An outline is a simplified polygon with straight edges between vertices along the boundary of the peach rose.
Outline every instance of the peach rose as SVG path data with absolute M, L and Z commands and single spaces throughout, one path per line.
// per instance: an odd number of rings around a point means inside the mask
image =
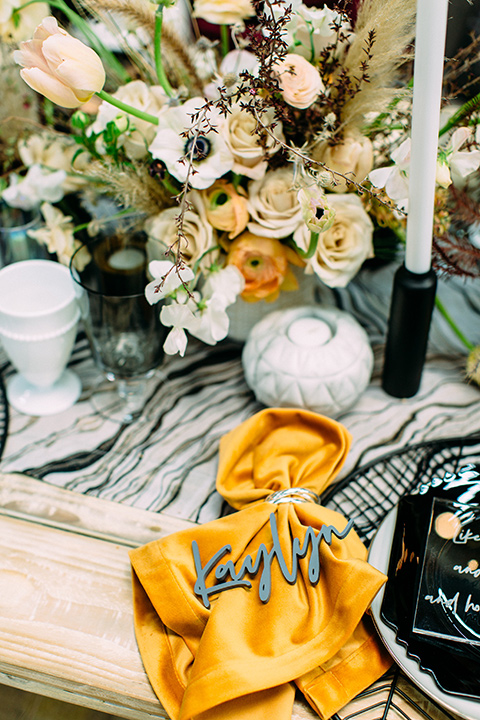
M 325 88 L 323 82 L 317 69 L 306 60 L 303 56 L 291 53 L 287 55 L 280 61 L 275 64 L 274 70 L 279 82 L 282 94 L 286 103 L 298 109 L 306 109 L 312 105 L 320 93 L 324 92 Z
M 245 288 L 241 294 L 241 298 L 251 303 L 261 299 L 271 302 L 276 299 L 283 285 L 291 280 L 291 272 L 288 266 L 288 249 L 276 239 L 256 236 L 247 231 L 232 242 L 227 258 L 227 265 L 234 265 L 241 273 L 245 279 Z
M 324 143 L 314 155 L 314 159 L 324 163 L 329 169 L 341 173 L 356 182 L 361 184 L 373 168 L 373 148 L 370 140 L 359 134 L 346 134 L 343 141 L 333 146 Z M 332 182 L 328 189 L 338 193 L 345 193 L 349 189 L 347 181 L 341 177 L 335 176 L 335 184 Z
M 213 24 L 224 25 L 231 25 L 247 18 L 255 15 L 255 11 L 250 0 L 195 0 L 193 4 L 194 6 L 194 16 L 202 19 Z
M 207 220 L 215 229 L 221 230 L 229 233 L 229 238 L 232 239 L 241 233 L 246 227 L 249 217 L 246 197 L 238 193 L 232 184 L 223 180 L 219 180 L 206 190 L 201 192 L 204 203 Z

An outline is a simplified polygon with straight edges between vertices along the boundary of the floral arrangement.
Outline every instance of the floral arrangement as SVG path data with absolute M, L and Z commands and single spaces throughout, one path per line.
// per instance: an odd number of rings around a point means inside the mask
M 346 286 L 370 257 L 391 257 L 403 241 L 408 208 L 409 127 L 411 111 L 411 59 L 415 20 L 415 0 L 350 0 L 332 8 L 319 1 L 313 8 L 298 0 L 194 0 L 192 14 L 180 0 L 172 8 L 170 0 L 77 0 L 77 13 L 60 0 L 49 3 L 57 16 L 47 16 L 12 55 L 26 84 L 46 98 L 37 123 L 26 123 L 16 144 L 16 158 L 4 176 L 3 201 L 18 208 L 40 205 L 46 225 L 35 236 L 66 263 L 78 242 L 78 225 L 65 209 L 69 193 L 84 193 L 87 207 L 95 207 L 95 196 L 109 195 L 124 208 L 144 212 L 152 279 L 145 292 L 150 303 L 162 300 L 161 321 L 171 329 L 165 344 L 166 353 L 185 352 L 188 333 L 212 345 L 228 334 L 228 307 L 237 300 L 274 302 L 280 293 L 296 291 L 302 272 L 333 288 Z M 462 193 L 480 168 L 479 138 L 475 129 L 480 101 L 470 80 L 471 97 L 462 104 L 453 79 L 470 71 L 471 57 L 478 45 L 476 40 L 446 68 L 445 115 L 438 161 L 435 230 L 438 267 L 469 275 L 480 251 L 470 242 L 472 262 L 459 270 L 457 234 L 453 226 L 454 210 L 469 206 Z M 16 0 L 0 20 L 18 28 L 19 18 L 37 6 Z M 384 246 L 381 227 L 389 230 L 390 243 Z

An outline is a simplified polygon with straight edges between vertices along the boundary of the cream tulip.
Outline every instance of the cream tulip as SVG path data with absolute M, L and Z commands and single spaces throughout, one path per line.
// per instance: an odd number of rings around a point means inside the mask
M 59 106 L 70 108 L 78 107 L 89 100 L 93 94 L 102 90 L 105 80 L 105 72 L 99 56 L 91 49 L 59 27 L 54 17 L 46 17 L 36 29 L 32 40 L 21 43 L 20 50 L 14 52 L 14 60 L 24 68 L 20 72 L 24 81 L 31 87 Z

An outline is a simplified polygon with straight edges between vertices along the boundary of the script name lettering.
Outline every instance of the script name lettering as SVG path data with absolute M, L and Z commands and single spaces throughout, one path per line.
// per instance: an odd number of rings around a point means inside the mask
M 197 578 L 194 587 L 195 594 L 201 597 L 206 608 L 210 607 L 209 596 L 237 587 L 251 588 L 251 582 L 244 579 L 246 575 L 255 576 L 261 571 L 259 583 L 259 598 L 264 604 L 269 601 L 271 593 L 271 568 L 275 557 L 279 565 L 283 577 L 289 584 L 294 584 L 297 579 L 299 559 L 304 558 L 311 546 L 311 554 L 308 565 L 308 577 L 311 584 L 315 586 L 320 576 L 320 565 L 319 546 L 322 539 L 330 546 L 333 534 L 339 539 L 344 539 L 353 527 L 353 521 L 349 520 L 343 531 L 338 530 L 332 525 L 323 525 L 317 535 L 311 526 L 307 528 L 303 546 L 297 537 L 292 540 L 292 568 L 288 568 L 281 547 L 275 515 L 273 512 L 270 516 L 270 524 L 273 542 L 270 552 L 263 542 L 259 547 L 255 559 L 250 554 L 245 557 L 240 568 L 237 572 L 231 559 L 220 565 L 219 562 L 232 551 L 231 545 L 223 545 L 203 567 L 197 541 L 191 542 Z M 207 578 L 212 571 L 214 571 L 215 584 L 210 587 L 206 586 Z

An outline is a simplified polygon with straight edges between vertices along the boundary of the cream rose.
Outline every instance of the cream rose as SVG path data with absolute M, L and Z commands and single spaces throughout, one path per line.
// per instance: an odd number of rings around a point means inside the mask
M 194 16 L 202 19 L 213 24 L 224 25 L 231 25 L 247 18 L 255 15 L 255 11 L 250 0 L 194 0 Z
M 181 250 L 187 266 L 192 267 L 200 260 L 200 268 L 208 268 L 218 256 L 217 250 L 204 254 L 215 246 L 212 227 L 207 221 L 204 208 L 198 192 L 192 191 L 188 197 L 189 202 L 193 208 L 186 211 L 184 219 L 183 230 L 186 240 L 181 242 Z M 147 249 L 149 261 L 156 260 L 165 260 L 165 251 L 177 241 L 177 221 L 179 211 L 178 207 L 171 207 L 164 210 L 146 222 L 145 229 L 148 235 Z
M 62 186 L 63 192 L 68 193 L 77 191 L 88 185 L 88 179 L 77 173 L 86 172 L 90 161 L 90 156 L 86 151 L 78 154 L 78 145 L 57 140 L 52 140 L 42 135 L 32 135 L 27 139 L 18 143 L 18 151 L 21 159 L 26 167 L 38 165 L 50 170 L 64 170 L 67 174 Z M 75 153 L 77 156 L 74 161 Z
M 312 65 L 301 55 L 293 54 L 287 54 L 283 59 L 275 64 L 274 69 L 276 75 L 278 79 L 283 97 L 286 103 L 298 109 L 306 109 L 312 105 L 320 93 L 325 91 L 323 82 L 317 69 Z
M 89 47 L 60 28 L 54 17 L 46 17 L 36 29 L 32 40 L 21 43 L 20 49 L 13 54 L 15 62 L 24 68 L 19 72 L 24 81 L 31 87 L 59 106 L 69 108 L 76 108 L 89 100 L 93 94 L 102 90 L 105 80 L 105 71 L 98 55 Z
M 262 180 L 252 182 L 249 187 L 249 197 L 248 206 L 252 220 L 247 226 L 249 231 L 256 235 L 273 238 L 283 238 L 294 232 L 302 222 L 302 210 L 298 198 L 298 193 L 293 184 L 293 171 L 290 166 L 267 172 Z
M 119 118 L 128 118 L 128 126 L 125 132 L 119 137 L 119 142 L 124 148 L 126 153 L 131 159 L 138 160 L 145 158 L 148 152 L 148 146 L 153 140 L 157 130 L 156 125 L 123 112 L 108 102 L 102 102 L 98 111 L 97 117 L 91 128 L 92 133 L 100 133 L 105 129 L 108 123 Z M 113 97 L 139 110 L 153 115 L 157 115 L 167 99 L 162 86 L 148 86 L 143 81 L 135 80 L 117 89 Z
M 223 130 L 225 141 L 232 154 L 234 161 L 233 172 L 258 181 L 264 176 L 267 169 L 267 162 L 264 151 L 259 142 L 259 136 L 255 133 L 256 123 L 255 118 L 249 113 L 236 105 L 228 115 Z M 265 136 L 265 149 L 267 153 L 274 154 L 280 149 L 280 145 L 269 135 Z M 274 121 L 274 109 L 269 109 L 262 117 L 262 121 L 268 126 Z M 284 141 L 281 122 L 277 122 L 273 130 L 274 137 L 281 141 Z
M 371 141 L 367 138 L 359 134 L 346 134 L 343 141 L 333 146 L 324 143 L 313 154 L 313 158 L 325 164 L 328 168 L 345 176 L 358 183 L 362 183 L 373 168 L 373 149 Z M 349 183 L 344 179 L 336 175 L 328 190 L 339 193 L 346 193 L 349 189 Z
M 306 273 L 315 273 L 328 287 L 345 287 L 357 273 L 365 260 L 373 256 L 373 224 L 357 195 L 349 194 L 333 194 L 329 196 L 330 205 L 335 209 L 335 218 L 331 227 L 319 234 L 317 247 L 314 256 L 307 261 Z M 301 249 L 307 250 L 310 240 L 310 231 L 304 223 L 294 235 L 294 241 Z

